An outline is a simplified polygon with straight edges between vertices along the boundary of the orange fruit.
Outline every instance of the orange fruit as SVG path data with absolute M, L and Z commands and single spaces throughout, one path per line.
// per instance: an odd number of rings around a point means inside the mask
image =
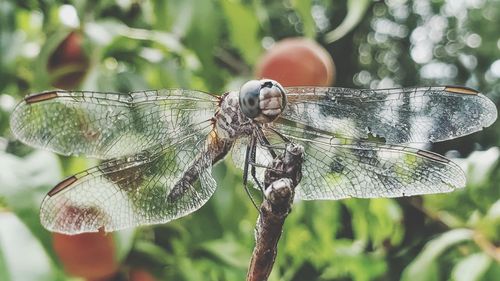
M 118 269 L 118 262 L 115 255 L 115 243 L 112 235 L 101 232 L 95 233 L 86 233 L 75 235 L 68 235 L 56 233 L 52 233 L 53 243 L 53 247 L 65 270 L 68 274 L 93 280 L 101 280 L 114 275 Z
M 257 78 L 267 78 L 276 80 L 284 86 L 332 86 L 335 80 L 335 66 L 333 60 L 327 51 L 320 45 L 314 41 L 303 37 L 290 38 L 279 41 L 264 54 L 257 63 L 255 74 Z
M 155 281 L 157 280 L 152 274 L 147 271 L 143 269 L 134 269 L 130 271 L 129 277 L 130 281 Z

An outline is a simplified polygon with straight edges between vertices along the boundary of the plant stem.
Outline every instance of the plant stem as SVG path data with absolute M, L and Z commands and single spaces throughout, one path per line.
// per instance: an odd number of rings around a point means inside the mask
M 247 281 L 263 281 L 267 280 L 272 270 L 277 254 L 277 245 L 281 235 L 284 222 L 291 209 L 295 192 L 295 188 L 300 181 L 302 175 L 301 171 L 303 159 L 303 147 L 295 144 L 288 144 L 283 155 L 279 155 L 273 162 L 272 166 L 266 170 L 264 183 L 266 187 L 264 200 L 260 207 L 260 214 L 256 224 L 255 236 L 256 242 L 247 276 Z

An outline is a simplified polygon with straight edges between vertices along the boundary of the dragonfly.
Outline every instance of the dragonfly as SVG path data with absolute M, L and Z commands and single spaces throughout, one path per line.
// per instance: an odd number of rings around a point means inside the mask
M 296 187 L 295 196 L 296 200 L 334 200 L 353 197 L 358 198 L 396 197 L 447 192 L 466 186 L 465 174 L 458 165 L 445 157 L 424 149 L 412 148 L 408 144 L 444 141 L 473 133 L 491 125 L 497 119 L 497 109 L 493 102 L 477 91 L 466 87 L 454 86 L 378 89 L 355 89 L 332 87 L 283 87 L 276 81 L 264 79 L 247 81 L 238 91 L 230 91 L 219 96 L 205 92 L 182 89 L 149 90 L 124 93 L 54 90 L 28 95 L 17 105 L 11 116 L 11 130 L 19 140 L 33 147 L 45 149 L 64 155 L 82 155 L 103 160 L 99 165 L 64 179 L 52 189 L 42 201 L 40 212 L 41 224 L 50 231 L 72 234 L 86 232 L 111 231 L 143 225 L 161 224 L 194 212 L 206 203 L 215 191 L 217 185 L 212 175 L 212 166 L 230 155 L 234 163 L 243 169 L 243 184 L 253 181 L 258 188 L 264 166 L 268 167 L 284 144 L 295 143 L 305 148 L 301 183 Z

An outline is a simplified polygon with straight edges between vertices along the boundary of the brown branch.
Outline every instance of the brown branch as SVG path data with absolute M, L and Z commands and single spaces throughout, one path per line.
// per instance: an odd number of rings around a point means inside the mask
M 473 239 L 474 241 L 479 247 L 484 252 L 492 258 L 497 262 L 500 262 L 500 247 L 497 247 L 491 242 L 482 234 L 476 231 L 474 235 L 473 234 Z
M 256 224 L 255 236 L 256 242 L 247 276 L 247 281 L 263 281 L 267 280 L 272 270 L 277 253 L 277 245 L 281 235 L 284 222 L 291 209 L 296 185 L 300 182 L 302 174 L 301 171 L 303 159 L 303 147 L 295 144 L 288 144 L 283 155 L 278 156 L 273 162 L 272 167 L 266 170 L 264 183 L 266 187 L 264 201 L 260 207 L 260 214 Z

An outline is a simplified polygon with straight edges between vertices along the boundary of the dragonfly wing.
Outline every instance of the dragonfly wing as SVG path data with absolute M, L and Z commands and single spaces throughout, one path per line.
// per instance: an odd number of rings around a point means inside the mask
M 206 93 L 179 89 L 161 90 L 134 92 L 126 94 L 80 91 L 54 91 L 41 93 L 28 96 L 17 106 L 11 116 L 11 129 L 18 139 L 34 147 L 43 148 L 65 155 L 85 155 L 102 159 L 108 159 L 136 153 L 164 142 L 181 131 L 189 124 L 194 124 L 207 120 L 213 116 L 217 99 Z
M 250 141 L 249 137 L 244 136 L 237 139 L 232 147 L 231 152 L 231 156 L 233 163 L 236 167 L 243 168 L 245 163 L 246 151 Z M 268 148 L 264 147 L 259 143 L 257 143 L 256 148 L 256 158 L 252 161 L 260 166 L 268 166 L 272 163 L 273 159 L 272 155 L 270 153 Z M 285 144 L 281 144 L 281 145 L 284 150 Z M 282 149 L 277 152 L 282 153 Z
M 396 197 L 447 192 L 465 186 L 465 175 L 459 166 L 443 156 L 427 151 L 401 146 L 364 141 L 342 138 L 336 138 L 319 134 L 304 136 L 299 129 L 277 124 L 277 128 L 294 142 L 301 144 L 305 149 L 302 180 L 296 191 L 296 197 L 305 200 L 338 199 L 353 197 L 361 198 Z
M 192 128 L 193 134 L 179 138 L 174 142 L 160 145 L 130 156 L 108 160 L 95 167 L 66 179 L 53 188 L 41 203 L 41 222 L 48 230 L 70 234 L 86 232 L 95 232 L 102 228 L 106 231 L 112 231 L 142 225 L 164 223 L 191 213 L 201 207 L 212 195 L 216 187 L 216 183 L 211 174 L 212 162 L 224 156 L 228 149 L 219 143 L 211 133 L 207 140 L 208 128 Z
M 320 87 L 308 87 L 286 88 L 288 104 L 281 118 L 276 122 L 285 123 L 291 123 L 306 130 L 316 129 L 332 135 L 350 138 L 367 138 L 369 134 L 384 138 L 387 143 L 435 142 L 451 139 L 473 133 L 492 124 L 497 119 L 497 110 L 494 103 L 483 95 L 471 89 L 466 88 L 446 86 L 447 87 L 432 87 L 368 90 Z

